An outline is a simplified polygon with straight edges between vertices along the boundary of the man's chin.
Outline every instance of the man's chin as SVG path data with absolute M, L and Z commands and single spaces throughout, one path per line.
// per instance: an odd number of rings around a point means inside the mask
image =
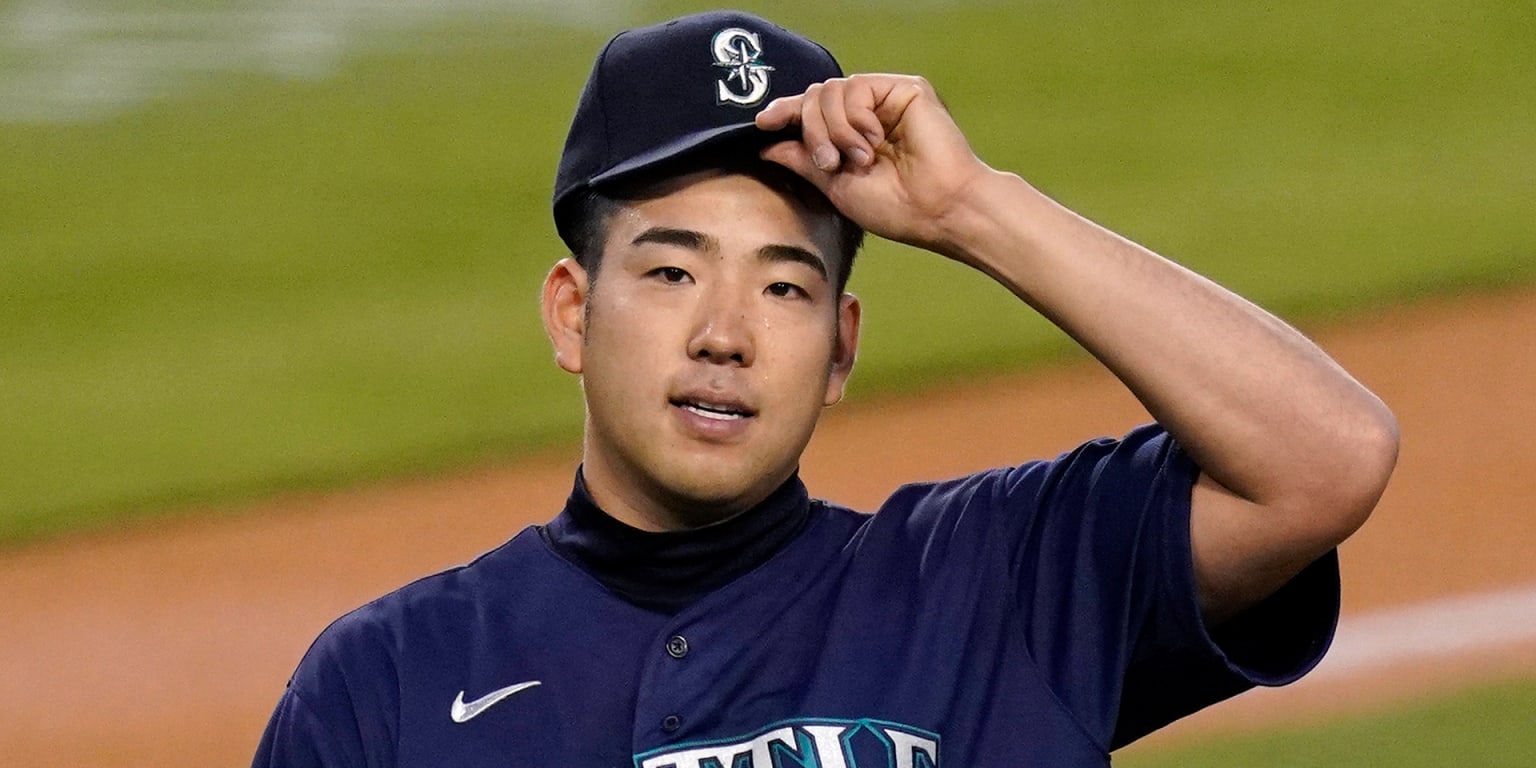
M 694 527 L 715 523 L 747 510 L 764 500 L 782 483 L 781 479 L 766 484 L 761 481 L 763 475 L 744 472 L 715 472 L 694 473 L 689 476 L 673 478 L 667 490 L 673 501 L 676 513 Z

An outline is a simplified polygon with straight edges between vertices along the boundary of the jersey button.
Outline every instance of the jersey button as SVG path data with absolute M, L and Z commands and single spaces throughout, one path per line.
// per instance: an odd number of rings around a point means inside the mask
M 681 718 L 676 715 L 669 715 L 662 719 L 661 726 L 663 730 L 669 733 L 677 731 L 681 725 Z
M 688 655 L 689 651 L 689 645 L 687 639 L 680 635 L 674 635 L 668 639 L 665 645 L 666 652 L 674 659 L 681 659 Z

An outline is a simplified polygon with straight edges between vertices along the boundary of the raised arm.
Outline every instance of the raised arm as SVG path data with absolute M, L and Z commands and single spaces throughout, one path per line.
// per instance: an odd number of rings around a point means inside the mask
M 1185 447 L 1203 471 L 1192 500 L 1192 544 L 1202 607 L 1208 619 L 1217 622 L 1264 598 L 1363 524 L 1384 491 L 1399 449 L 1395 419 L 1385 405 L 1295 329 L 1228 290 L 1066 209 L 1012 174 L 995 171 L 978 159 L 928 83 L 920 78 L 894 75 L 857 75 L 816 85 L 801 96 L 774 101 L 757 118 L 763 129 L 800 125 L 802 140 L 775 144 L 763 153 L 815 183 L 844 213 L 878 235 L 925 248 L 982 270 L 1060 327 L 1108 367 Z

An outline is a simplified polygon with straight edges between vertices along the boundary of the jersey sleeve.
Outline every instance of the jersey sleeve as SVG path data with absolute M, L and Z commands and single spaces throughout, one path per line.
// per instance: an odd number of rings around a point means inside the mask
M 395 765 L 396 728 L 398 721 L 399 694 L 393 645 L 383 627 L 372 620 L 373 606 L 367 606 L 338 620 L 325 630 L 310 648 L 294 674 L 269 721 L 252 763 L 252 768 L 389 768 Z
M 1178 718 L 1256 685 L 1281 685 L 1301 676 L 1319 661 L 1332 636 L 1339 605 L 1338 563 L 1333 553 L 1319 560 L 1269 599 L 1215 629 L 1206 627 L 1199 612 L 1190 539 L 1190 497 L 1199 470 L 1177 442 L 1157 425 L 1147 425 L 1118 440 L 1092 441 L 1055 460 L 1008 470 L 1001 488 L 1012 549 L 1007 556 L 1031 655 L 1060 700 L 1107 749 L 1120 746 Z
M 337 738 L 303 701 L 302 697 L 289 686 L 284 692 L 265 730 L 252 763 L 253 768 L 351 768 L 362 765 L 356 759 L 356 744 L 350 745 Z

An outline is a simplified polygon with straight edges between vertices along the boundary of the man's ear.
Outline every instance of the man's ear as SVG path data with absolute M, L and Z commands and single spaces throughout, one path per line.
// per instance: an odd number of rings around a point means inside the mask
M 556 363 L 565 371 L 574 374 L 582 373 L 583 342 L 586 329 L 586 304 L 591 289 L 587 271 L 572 258 L 564 258 L 555 264 L 544 281 L 541 299 L 541 307 L 544 326 L 553 346 Z
M 834 405 L 842 399 L 847 381 L 852 371 L 858 346 L 861 317 L 861 307 L 858 298 L 850 293 L 844 293 L 839 300 L 837 331 L 830 367 L 830 372 L 824 404 L 828 406 Z

